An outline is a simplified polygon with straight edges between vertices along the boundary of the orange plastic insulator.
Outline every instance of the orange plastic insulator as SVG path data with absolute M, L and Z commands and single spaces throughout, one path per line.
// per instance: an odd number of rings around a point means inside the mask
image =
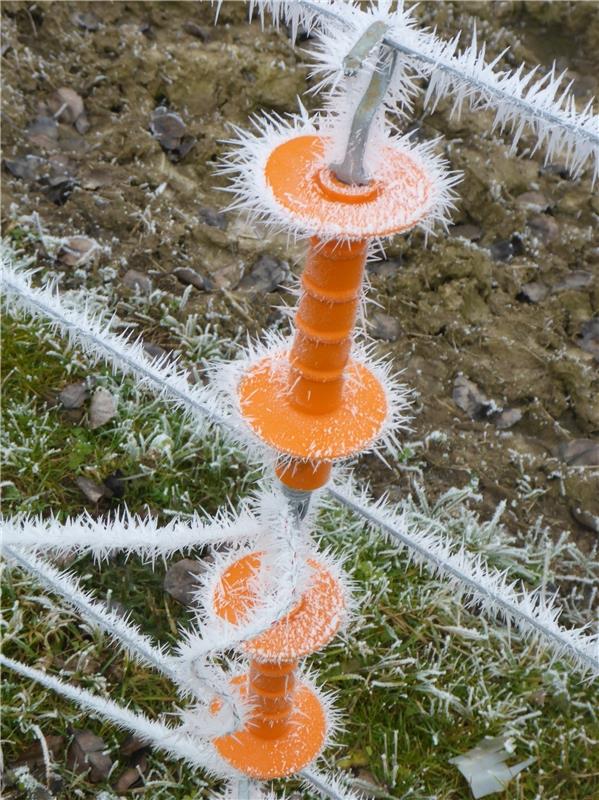
M 293 695 L 296 683 L 295 671 L 297 666 L 297 661 L 274 663 L 253 660 L 250 665 L 249 682 L 249 694 L 252 698 L 253 704 L 253 712 L 249 724 L 253 729 L 254 735 L 261 738 L 274 739 L 288 732 L 293 705 Z
M 320 488 L 326 484 L 331 474 L 332 466 L 329 462 L 322 462 L 300 461 L 293 459 L 291 460 L 281 460 L 277 465 L 275 471 L 277 476 L 282 483 L 292 489 L 310 492 Z
M 324 243 L 313 237 L 302 278 L 303 294 L 298 305 L 297 316 L 298 329 L 289 358 L 291 366 L 289 377 L 290 398 L 292 403 L 307 413 L 322 414 L 336 410 L 342 403 L 344 369 L 349 359 L 352 331 L 358 307 L 368 244 L 364 241 L 350 242 L 333 241 Z M 332 338 L 329 323 L 330 311 L 336 306 L 342 306 L 342 312 L 336 319 L 335 339 Z
M 220 755 L 230 764 L 245 775 L 258 780 L 268 780 L 291 775 L 298 772 L 309 764 L 321 751 L 325 743 L 327 727 L 325 712 L 317 695 L 309 685 L 299 681 L 292 695 L 292 706 L 285 728 L 275 737 L 264 736 L 264 732 L 251 721 L 246 727 L 231 734 L 214 739 L 213 744 Z M 248 695 L 250 683 L 246 675 L 233 679 L 232 683 L 243 697 Z M 216 701 L 212 706 L 215 711 L 220 705 Z
M 222 757 L 246 775 L 264 780 L 289 775 L 300 770 L 318 755 L 325 741 L 327 727 L 324 709 L 313 689 L 296 678 L 297 659 L 318 650 L 334 636 L 340 625 L 345 609 L 345 603 L 340 584 L 325 567 L 314 559 L 309 559 L 308 564 L 312 570 L 311 581 L 298 602 L 288 615 L 262 634 L 244 644 L 244 649 L 251 657 L 249 675 L 232 680 L 243 696 L 249 697 L 252 707 L 251 717 L 243 729 L 214 740 L 214 745 Z M 256 577 L 261 565 L 263 553 L 251 553 L 232 563 L 223 573 L 214 593 L 213 606 L 216 613 L 232 624 L 240 624 L 256 602 Z
M 301 135 L 281 143 L 272 150 L 265 163 L 264 177 L 272 199 L 278 208 L 280 216 L 286 217 L 291 225 L 310 231 L 327 240 L 347 238 L 357 240 L 388 236 L 409 230 L 429 215 L 435 202 L 434 177 L 424 163 L 406 148 L 392 142 L 379 146 L 377 180 L 366 186 L 352 186 L 339 182 L 325 164 L 329 142 L 326 137 L 315 135 Z
M 314 559 L 309 559 L 308 564 L 312 571 L 310 583 L 295 607 L 290 613 L 267 631 L 244 643 L 243 650 L 255 660 L 277 663 L 293 661 L 310 654 L 326 645 L 339 629 L 345 610 L 345 602 L 342 589 L 338 581 L 325 566 Z M 262 553 L 252 553 L 235 561 L 226 568 L 222 575 L 213 595 L 213 606 L 216 613 L 232 624 L 240 624 L 256 603 L 255 585 L 262 558 Z

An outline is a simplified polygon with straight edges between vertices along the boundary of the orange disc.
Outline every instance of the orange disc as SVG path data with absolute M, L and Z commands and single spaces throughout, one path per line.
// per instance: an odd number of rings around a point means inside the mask
M 244 643 L 243 648 L 248 655 L 257 660 L 277 662 L 292 661 L 312 653 L 326 645 L 339 629 L 345 610 L 345 602 L 341 586 L 329 571 L 315 559 L 307 559 L 312 571 L 311 582 L 295 608 L 285 617 L 259 636 Z M 240 623 L 255 603 L 255 580 L 261 561 L 261 553 L 252 553 L 237 560 L 224 571 L 213 597 L 214 611 L 232 624 Z
M 339 408 L 328 413 L 311 414 L 302 410 L 291 402 L 289 390 L 289 374 L 288 353 L 281 352 L 262 359 L 253 365 L 238 383 L 238 394 L 241 411 L 248 425 L 260 439 L 283 454 L 302 460 L 329 461 L 347 457 L 363 451 L 377 438 L 387 418 L 388 406 L 384 388 L 376 377 L 364 364 L 350 360 L 346 368 L 342 402 Z
M 259 780 L 268 780 L 291 775 L 301 770 L 317 757 L 324 746 L 327 728 L 325 713 L 319 698 L 308 685 L 299 683 L 293 694 L 293 707 L 290 713 L 288 730 L 280 737 L 269 739 L 258 736 L 258 729 L 254 729 L 251 722 L 244 729 L 215 739 L 213 743 L 220 755 L 230 764 L 244 774 Z M 247 694 L 247 676 L 242 676 L 231 681 L 238 686 L 242 696 Z
M 325 163 L 326 138 L 315 135 L 302 135 L 286 141 L 276 147 L 269 156 L 265 166 L 265 177 L 273 199 L 283 213 L 295 224 L 299 223 L 312 233 L 325 239 L 343 238 L 360 239 L 392 235 L 411 229 L 430 213 L 433 203 L 433 196 L 431 179 L 422 165 L 405 149 L 392 144 L 383 146 L 380 161 L 384 167 L 368 187 L 352 187 L 337 180 Z

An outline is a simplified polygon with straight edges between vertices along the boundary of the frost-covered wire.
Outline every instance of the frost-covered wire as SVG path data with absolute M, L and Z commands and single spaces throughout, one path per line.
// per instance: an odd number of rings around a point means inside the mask
M 301 770 L 299 773 L 303 780 L 304 785 L 306 789 L 315 788 L 321 796 L 330 798 L 333 800 L 361 800 L 364 796 L 362 792 L 357 792 L 349 788 L 344 780 L 339 776 L 324 773 L 320 770 L 312 767 Z
M 577 110 L 574 96 L 564 74 L 557 75 L 554 68 L 543 75 L 538 67 L 526 72 L 523 64 L 514 70 L 502 70 L 497 66 L 504 53 L 490 62 L 486 61 L 485 45 L 479 46 L 475 29 L 470 45 L 460 50 L 460 35 L 446 42 L 432 32 L 418 28 L 411 9 L 406 9 L 402 0 L 394 5 L 388 0 L 381 0 L 366 5 L 350 0 L 255 0 L 249 7 L 257 6 L 263 21 L 267 12 L 277 25 L 283 20 L 290 26 L 293 39 L 302 26 L 316 38 L 312 54 L 315 61 L 313 72 L 319 82 L 318 88 L 326 87 L 334 93 L 351 79 L 343 78 L 343 60 L 352 44 L 378 19 L 387 25 L 381 42 L 401 53 L 399 77 L 392 85 L 387 102 L 389 106 L 408 105 L 418 89 L 416 81 L 420 78 L 429 79 L 424 103 L 433 109 L 440 98 L 451 94 L 454 99 L 453 111 L 458 113 L 467 101 L 473 109 L 495 109 L 494 129 L 511 128 L 514 148 L 527 128 L 536 137 L 537 147 L 544 147 L 547 161 L 559 152 L 564 153 L 568 167 L 575 176 L 590 162 L 594 181 L 599 173 L 599 117 L 593 113 L 592 99 L 581 111 Z
M 43 517 L 26 514 L 0 519 L 1 528 L 0 547 L 30 548 L 39 552 L 51 550 L 57 555 L 72 553 L 92 555 L 99 562 L 118 549 L 130 554 L 135 553 L 153 563 L 159 557 L 167 557 L 176 552 L 188 552 L 194 549 L 225 542 L 237 542 L 255 538 L 259 535 L 260 526 L 256 518 L 243 504 L 239 513 L 220 511 L 208 521 L 195 512 L 190 519 L 173 518 L 162 525 L 152 516 L 143 518 L 130 513 L 127 509 L 121 510 L 109 520 L 95 519 L 87 511 L 77 517 L 68 518 L 65 522 L 60 522 L 55 516 Z
M 110 700 L 99 696 L 71 684 L 66 683 L 51 675 L 0 654 L 0 665 L 12 670 L 26 678 L 32 680 L 74 702 L 80 707 L 97 715 L 104 720 L 108 720 L 119 727 L 128 730 L 153 746 L 163 750 L 172 756 L 183 760 L 193 767 L 203 769 L 216 776 L 229 775 L 234 771 L 218 755 L 215 750 L 209 743 L 193 737 L 183 731 L 150 719 L 140 712 L 135 712 Z
M 509 579 L 507 572 L 490 569 L 481 556 L 469 553 L 463 546 L 456 548 L 449 538 L 441 535 L 433 529 L 411 525 L 406 515 L 397 514 L 386 503 L 384 498 L 376 502 L 370 501 L 365 492 L 357 492 L 350 486 L 334 486 L 329 487 L 330 496 L 364 518 L 371 524 L 389 536 L 393 541 L 406 548 L 409 558 L 416 563 L 427 568 L 431 573 L 453 584 L 458 592 L 470 598 L 469 603 L 479 606 L 487 615 L 504 617 L 509 624 L 513 622 L 524 635 L 539 634 L 555 656 L 566 657 L 583 673 L 599 677 L 599 635 L 589 635 L 584 628 L 567 629 L 559 624 L 560 608 L 538 591 L 530 592 Z

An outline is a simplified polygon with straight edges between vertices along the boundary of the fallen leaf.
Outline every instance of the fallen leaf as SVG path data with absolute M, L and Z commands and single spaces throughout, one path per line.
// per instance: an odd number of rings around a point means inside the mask
M 70 238 L 64 243 L 59 251 L 57 256 L 60 262 L 67 266 L 76 267 L 80 266 L 93 260 L 100 253 L 100 246 L 96 240 L 82 236 L 76 236 Z
M 66 385 L 59 394 L 58 399 L 65 409 L 78 409 L 82 407 L 86 400 L 88 395 L 88 389 L 85 381 L 83 381 Z
M 40 741 L 37 740 L 20 753 L 13 765 L 16 766 L 26 764 L 32 767 L 45 765 L 45 756 Z M 44 736 L 46 746 L 48 750 L 54 758 L 63 750 L 65 742 L 64 736 L 59 735 Z
M 163 585 L 166 592 L 172 597 L 183 605 L 190 606 L 194 604 L 193 596 L 199 587 L 198 576 L 204 573 L 211 559 L 208 558 L 203 561 L 188 559 L 183 559 L 176 562 L 169 567 L 165 575 Z
M 113 762 L 106 752 L 107 746 L 105 741 L 88 730 L 76 732 L 67 754 L 67 764 L 70 769 L 80 774 L 84 774 L 89 771 L 88 780 L 93 783 L 101 782 L 107 778 L 112 768 Z
M 478 745 L 462 755 L 449 759 L 449 763 L 456 765 L 459 770 L 468 782 L 474 798 L 481 798 L 493 793 L 505 790 L 509 781 L 524 769 L 534 762 L 535 758 L 529 758 L 513 766 L 505 764 L 510 755 L 505 746 L 509 740 L 505 735 L 493 738 L 485 738 Z
M 116 399 L 107 389 L 100 387 L 95 391 L 91 401 L 89 417 L 89 426 L 92 430 L 102 426 L 115 417 L 117 412 Z
M 142 783 L 144 775 L 148 768 L 148 761 L 145 753 L 138 753 L 134 759 L 135 763 L 122 773 L 114 785 L 116 792 L 125 792 L 137 785 Z

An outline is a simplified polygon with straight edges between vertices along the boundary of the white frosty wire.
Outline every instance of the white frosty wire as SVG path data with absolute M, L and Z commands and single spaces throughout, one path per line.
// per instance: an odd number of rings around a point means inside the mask
M 522 65 L 514 71 L 496 69 L 501 56 L 488 63 L 485 58 L 485 46 L 479 48 L 475 30 L 470 46 L 458 52 L 459 35 L 446 42 L 430 32 L 416 28 L 411 12 L 399 1 L 392 10 L 390 0 L 381 0 L 366 7 L 350 0 L 290 0 L 284 3 L 273 0 L 255 0 L 250 6 L 258 5 L 262 20 L 268 11 L 277 25 L 283 19 L 290 25 L 294 40 L 301 24 L 314 33 L 317 39 L 313 54 L 317 64 L 314 73 L 321 77 L 321 85 L 339 85 L 343 58 L 347 54 L 349 41 L 358 39 L 375 20 L 385 21 L 388 28 L 382 42 L 403 54 L 402 68 L 411 67 L 417 77 L 424 76 L 430 79 L 424 102 L 433 105 L 444 95 L 454 94 L 454 111 L 459 111 L 466 99 L 473 108 L 495 108 L 494 130 L 509 125 L 513 131 L 514 148 L 527 125 L 537 138 L 537 147 L 545 146 L 547 161 L 559 150 L 565 153 L 569 169 L 577 176 L 587 161 L 593 161 L 593 181 L 597 178 L 599 167 L 599 119 L 592 111 L 592 99 L 581 111 L 577 111 L 570 84 L 564 85 L 564 75 L 556 76 L 554 69 L 537 80 L 538 66 L 527 73 Z M 402 73 L 402 80 L 396 81 L 396 102 L 408 102 L 416 86 Z
M 470 594 L 474 602 L 490 615 L 504 615 L 507 621 L 513 621 L 524 634 L 541 634 L 556 655 L 568 657 L 579 669 L 594 676 L 599 676 L 599 635 L 587 635 L 584 629 L 566 629 L 559 624 L 560 609 L 538 592 L 529 592 L 509 580 L 506 573 L 488 567 L 481 556 L 469 553 L 462 547 L 458 548 L 446 537 L 442 537 L 429 530 L 410 527 L 405 515 L 398 515 L 382 501 L 368 502 L 363 494 L 355 494 L 351 487 L 329 486 L 329 495 L 364 518 L 407 549 L 410 557 L 415 563 L 426 565 L 432 574 L 451 582 L 464 594 Z
M 174 518 L 162 525 L 153 517 L 144 518 L 130 513 L 126 508 L 109 520 L 95 519 L 87 512 L 61 523 L 55 516 L 44 518 L 26 514 L 4 519 L 0 518 L 1 532 L 0 545 L 34 549 L 38 551 L 51 550 L 60 555 L 73 552 L 92 554 L 99 562 L 115 550 L 125 550 L 129 553 L 138 553 L 153 562 L 160 556 L 167 557 L 177 551 L 181 552 L 222 542 L 243 541 L 258 536 L 260 528 L 255 516 L 243 507 L 239 514 L 220 512 L 208 522 L 195 512 L 191 519 L 182 520 Z
M 31 552 L 3 545 L 2 552 L 44 585 L 78 610 L 85 620 L 92 622 L 109 634 L 113 641 L 122 647 L 133 657 L 169 678 L 181 693 L 188 693 L 204 706 L 194 706 L 196 726 L 203 728 L 204 735 L 222 735 L 243 726 L 247 709 L 238 695 L 230 689 L 228 674 L 218 667 L 208 667 L 202 664 L 195 665 L 191 681 L 189 669 L 182 670 L 180 658 L 166 654 L 164 648 L 145 635 L 125 617 L 109 610 L 103 603 L 81 588 L 79 580 L 72 574 L 60 571 Z M 220 711 L 206 715 L 202 710 L 216 696 L 223 702 Z M 218 640 L 212 640 L 215 649 L 224 649 Z
M 175 757 L 183 760 L 195 768 L 201 768 L 220 777 L 232 772 L 210 744 L 190 736 L 182 731 L 150 719 L 141 713 L 135 712 L 108 699 L 96 695 L 86 690 L 66 683 L 51 675 L 0 654 L 0 664 L 74 702 L 82 708 L 94 713 L 118 726 L 134 733 L 143 740 Z
M 503 597 L 501 584 L 490 591 L 478 582 L 474 587 L 472 581 L 473 576 L 457 558 L 440 545 L 436 537 L 432 536 L 426 547 L 407 535 L 403 525 L 396 529 L 398 523 L 392 511 L 387 512 L 392 516 L 385 522 L 382 516 L 384 509 L 371 504 L 366 499 L 346 497 L 339 488 L 329 487 L 328 492 L 340 502 L 383 529 L 413 552 L 426 563 L 433 572 L 462 584 L 472 590 L 476 589 L 476 595 L 486 609 L 498 604 L 503 612 L 512 618 L 512 610 L 524 628 L 527 623 L 557 650 L 571 654 L 575 665 L 598 672 L 599 660 L 596 649 L 599 645 L 593 637 L 584 637 L 582 633 L 565 629 L 557 623 L 558 610 L 553 609 L 545 615 L 551 618 L 545 625 L 540 617 L 541 599 L 522 589 L 518 603 L 514 601 L 514 590 L 508 586 L 509 594 Z M 26 308 L 37 307 L 32 301 L 41 290 L 33 289 L 29 277 L 11 285 Z M 204 405 L 198 406 L 192 387 L 188 385 L 174 396 L 176 405 L 189 406 L 190 410 L 203 412 Z M 47 314 L 55 324 L 62 328 L 62 304 L 58 295 L 52 295 L 52 304 L 47 304 L 43 313 Z M 86 326 L 90 321 L 84 317 L 75 324 L 69 322 L 67 330 L 83 344 L 91 338 Z M 170 388 L 160 376 L 152 375 L 146 382 L 161 395 L 171 398 Z M 119 348 L 126 354 L 125 365 L 127 369 L 135 371 L 137 354 L 124 340 L 119 342 Z M 119 369 L 120 359 L 112 350 L 104 351 L 100 340 L 94 335 L 94 348 L 98 355 L 103 355 Z M 470 557 L 474 565 L 478 564 L 475 574 L 484 566 L 482 560 Z M 219 417 L 218 422 L 229 430 L 231 425 L 229 420 Z M 97 321 L 92 330 L 97 330 Z
M 300 771 L 300 775 L 303 779 L 306 789 L 310 785 L 318 791 L 323 796 L 331 798 L 333 800 L 361 800 L 365 795 L 361 792 L 357 792 L 350 789 L 346 786 L 345 781 L 339 777 L 325 773 L 312 767 Z

